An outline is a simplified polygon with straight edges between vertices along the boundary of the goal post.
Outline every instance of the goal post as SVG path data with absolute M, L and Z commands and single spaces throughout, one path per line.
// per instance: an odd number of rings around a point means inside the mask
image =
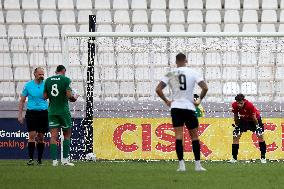
M 278 103 L 281 111 L 281 105 L 284 98 L 283 90 L 284 86 L 284 33 L 210 33 L 168 32 L 164 33 L 158 32 L 77 32 L 75 33 L 66 33 L 63 37 L 64 44 L 63 48 L 65 65 L 69 67 L 70 75 L 78 69 L 82 71 L 82 78 L 75 78 L 76 87 L 84 86 L 81 90 L 84 102 L 90 100 L 95 103 L 93 109 L 95 114 L 103 109 L 104 113 L 103 117 L 134 117 L 138 115 L 142 117 L 157 117 L 154 111 L 159 112 L 159 107 L 155 106 L 161 102 L 155 93 L 155 87 L 164 74 L 175 67 L 175 57 L 177 53 L 182 52 L 187 56 L 188 66 L 200 73 L 208 84 L 209 90 L 207 95 L 203 102 L 207 104 L 214 103 L 231 103 L 237 93 L 242 93 L 250 100 L 257 103 L 264 103 L 269 104 Z M 89 65 L 93 66 L 93 81 L 94 88 L 87 87 Z M 122 105 L 128 106 L 131 111 L 141 109 L 140 113 L 134 114 L 123 110 Z M 90 42 L 95 46 L 95 51 L 91 56 L 87 49 Z M 166 87 L 165 92 L 167 96 L 171 96 L 171 91 Z M 195 92 L 199 93 L 200 89 L 196 87 Z M 228 116 L 229 109 L 224 110 Z M 92 98 L 87 95 L 93 93 Z M 212 112 L 216 110 L 207 110 Z M 88 61 L 92 61 L 91 65 Z

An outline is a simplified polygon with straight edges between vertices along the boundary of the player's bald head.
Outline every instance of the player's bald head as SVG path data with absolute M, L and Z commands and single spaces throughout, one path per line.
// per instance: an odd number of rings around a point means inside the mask
M 35 79 L 39 81 L 44 80 L 44 69 L 42 67 L 38 67 L 34 69 L 34 73 Z
M 187 62 L 187 60 L 185 54 L 181 53 L 178 53 L 176 56 L 176 63 L 178 67 L 180 66 L 184 66 Z

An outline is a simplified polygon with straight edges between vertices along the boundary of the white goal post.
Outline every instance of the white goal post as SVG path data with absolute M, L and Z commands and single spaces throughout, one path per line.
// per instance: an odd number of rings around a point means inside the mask
M 174 57 L 179 52 L 185 53 L 188 58 L 189 66 L 203 74 L 206 81 L 209 85 L 209 90 L 206 101 L 223 102 L 229 102 L 235 94 L 241 92 L 245 94 L 250 100 L 259 102 L 282 101 L 284 97 L 282 90 L 284 86 L 284 33 L 278 32 L 250 32 L 230 33 L 224 32 L 220 33 L 196 32 L 191 33 L 187 32 L 77 32 L 73 33 L 66 33 L 63 37 L 63 49 L 64 61 L 67 66 L 76 67 L 76 65 L 83 67 L 87 66 L 86 58 L 87 50 L 87 44 L 90 37 L 96 38 L 93 42 L 96 46 L 94 68 L 95 72 L 94 77 L 95 82 L 94 95 L 94 100 L 102 101 L 107 100 L 124 100 L 129 101 L 158 100 L 154 91 L 154 87 L 165 72 L 175 67 Z

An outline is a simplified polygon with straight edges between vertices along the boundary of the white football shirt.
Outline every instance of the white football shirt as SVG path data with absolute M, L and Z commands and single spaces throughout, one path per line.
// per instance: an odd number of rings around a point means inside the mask
M 199 83 L 199 82 L 203 81 L 203 79 L 197 72 L 192 69 L 188 67 L 178 67 L 171 71 L 166 74 L 162 81 L 163 82 L 169 86 L 172 92 L 172 99 L 173 101 L 171 105 L 171 108 L 187 109 L 195 111 L 196 109 L 194 104 L 192 103 L 194 102 L 193 95 L 195 84 Z

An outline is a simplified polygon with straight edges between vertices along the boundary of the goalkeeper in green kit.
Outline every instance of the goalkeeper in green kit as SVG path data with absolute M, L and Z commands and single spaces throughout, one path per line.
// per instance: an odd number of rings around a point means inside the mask
M 63 154 L 62 165 L 69 166 L 74 166 L 74 164 L 69 161 L 68 157 L 69 157 L 70 148 L 71 126 L 72 128 L 71 114 L 69 109 L 69 105 L 68 101 L 75 102 L 79 96 L 72 94 L 72 90 L 70 86 L 71 82 L 69 78 L 65 76 L 66 69 L 63 65 L 59 65 L 56 69 L 56 75 L 53 76 L 46 79 L 44 90 L 44 97 L 49 100 L 48 114 L 49 126 L 51 135 L 50 144 L 50 152 L 52 160 L 53 160 L 52 165 L 54 166 L 58 166 L 57 153 L 57 140 L 60 129 L 62 128 L 63 133 L 64 137 L 63 146 Z

